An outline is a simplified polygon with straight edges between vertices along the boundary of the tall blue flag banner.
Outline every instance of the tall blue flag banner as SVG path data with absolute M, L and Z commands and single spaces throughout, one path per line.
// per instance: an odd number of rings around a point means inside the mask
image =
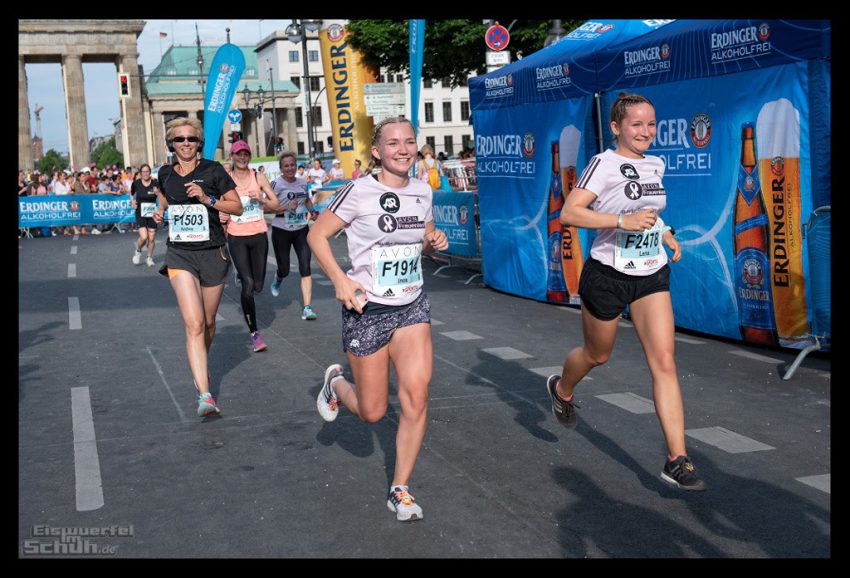
M 418 130 L 418 118 L 420 94 L 422 82 L 422 71 L 424 55 L 425 25 L 425 20 L 411 20 L 409 22 L 409 56 L 410 78 L 410 86 L 411 118 L 415 131 Z
M 225 118 L 236 91 L 238 83 L 246 65 L 244 55 L 238 46 L 229 43 L 221 46 L 216 53 L 211 65 L 207 83 L 204 105 L 204 127 L 205 139 L 203 155 L 205 159 L 213 160 L 220 135 L 224 125 Z

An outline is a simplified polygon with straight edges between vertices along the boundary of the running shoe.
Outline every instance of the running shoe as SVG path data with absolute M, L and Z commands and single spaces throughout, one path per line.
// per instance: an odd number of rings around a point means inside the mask
M 281 283 L 282 285 L 282 280 L 277 280 L 277 279 L 272 283 L 271 288 L 271 293 L 274 297 L 278 297 L 280 293 Z
M 135 265 L 139 265 L 141 261 L 141 258 L 142 252 L 138 250 L 136 250 L 132 258 L 132 263 Z
M 147 257 L 146 260 L 146 264 L 148 267 L 152 267 L 154 266 L 154 262 L 152 258 L 151 257 Z
M 316 320 L 317 318 L 316 314 L 313 312 L 312 307 L 309 305 L 303 308 L 302 317 L 301 315 L 302 320 Z
M 197 413 L 200 418 L 210 414 L 219 414 L 220 412 L 219 408 L 218 408 L 214 399 L 210 393 L 206 393 L 199 395 Z
M 575 408 L 579 406 L 572 401 L 565 401 L 556 393 L 556 386 L 561 377 L 558 375 L 551 375 L 548 379 L 546 384 L 548 393 L 551 400 L 552 410 L 553 414 L 561 425 L 570 429 L 574 429 L 577 424 L 577 420 Z
M 267 345 L 262 338 L 259 331 L 255 331 L 254 333 L 251 333 L 251 340 L 254 352 L 259 352 L 263 351 L 267 349 Z
M 687 456 L 680 456 L 673 460 L 667 460 L 660 476 L 662 480 L 678 488 L 689 491 L 702 491 L 706 490 L 706 485 L 698 476 L 692 463 Z
M 397 515 L 398 521 L 412 521 L 419 520 L 423 518 L 422 508 L 415 503 L 415 499 L 409 492 L 408 486 L 394 486 L 389 489 L 387 504 L 388 508 Z
M 317 400 L 317 408 L 322 418 L 326 421 L 330 422 L 335 420 L 338 414 L 339 401 L 332 386 L 332 382 L 338 377 L 343 377 L 343 368 L 338 364 L 333 364 L 326 369 L 323 386 L 318 395 Z

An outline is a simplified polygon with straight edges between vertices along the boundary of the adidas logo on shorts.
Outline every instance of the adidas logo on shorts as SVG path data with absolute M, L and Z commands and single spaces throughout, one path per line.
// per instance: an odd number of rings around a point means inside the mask
M 625 269 L 636 269 L 636 267 L 632 260 L 630 262 L 625 265 L 624 268 Z
M 395 295 L 392 290 L 393 289 L 388 289 L 383 295 L 383 297 L 395 297 Z

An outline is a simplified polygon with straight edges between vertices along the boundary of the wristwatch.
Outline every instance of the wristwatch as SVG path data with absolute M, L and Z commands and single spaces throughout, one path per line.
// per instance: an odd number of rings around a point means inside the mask
M 214 207 L 215 203 L 217 202 L 216 198 L 208 195 L 210 202 L 209 206 L 210 208 Z

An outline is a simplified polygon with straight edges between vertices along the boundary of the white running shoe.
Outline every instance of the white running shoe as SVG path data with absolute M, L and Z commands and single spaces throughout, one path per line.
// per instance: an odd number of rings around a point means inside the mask
M 338 409 L 339 401 L 332 387 L 331 382 L 338 377 L 342 377 L 343 373 L 342 367 L 338 364 L 333 364 L 326 369 L 323 386 L 317 397 L 317 408 L 322 418 L 326 421 L 330 422 L 335 420 L 338 414 Z
M 149 267 L 153 267 L 154 266 L 154 262 L 152 258 L 151 257 L 147 257 L 146 261 L 146 265 Z
M 422 508 L 415 503 L 415 499 L 409 492 L 408 486 L 394 486 L 389 489 L 387 504 L 389 510 L 397 514 L 398 521 L 413 521 L 422 519 L 423 515 Z
M 132 263 L 135 265 L 139 265 L 141 261 L 141 258 L 142 252 L 138 250 L 136 250 L 132 258 Z

